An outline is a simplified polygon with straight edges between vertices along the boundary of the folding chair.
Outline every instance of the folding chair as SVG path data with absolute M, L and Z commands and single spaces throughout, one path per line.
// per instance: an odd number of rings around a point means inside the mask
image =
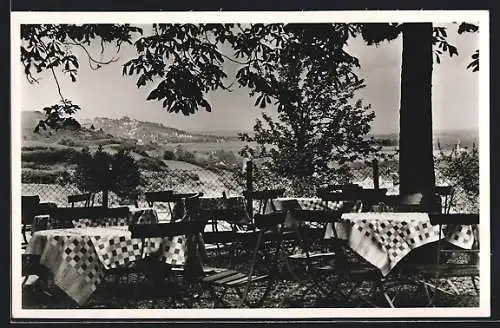
M 201 197 L 204 193 L 176 193 L 172 190 L 165 191 L 149 192 L 144 193 L 149 206 L 152 208 L 155 202 L 162 202 L 167 204 L 169 211 L 170 218 L 170 222 L 178 221 L 184 218 L 185 214 L 185 207 L 183 201 L 188 198 L 197 197 Z
M 249 214 L 252 218 L 254 214 L 265 214 L 271 211 L 272 212 L 276 211 L 275 205 L 272 201 L 284 195 L 285 189 L 266 189 L 268 190 L 250 191 L 245 191 L 244 195 L 247 199 L 247 206 Z M 258 201 L 258 207 L 256 211 L 253 206 L 253 201 Z
M 324 239 L 326 227 L 328 223 L 333 224 L 340 220 L 342 213 L 347 212 L 358 212 L 362 209 L 361 205 L 363 200 L 362 189 L 358 188 L 354 188 L 344 192 L 321 192 L 320 194 L 323 201 L 328 202 L 334 202 L 343 204 L 337 210 L 329 209 L 328 203 L 323 210 L 309 210 L 295 209 L 291 210 L 292 215 L 294 222 L 293 228 L 298 238 L 300 252 L 288 256 L 291 263 L 298 264 L 302 269 L 300 274 L 296 274 L 297 270 L 293 268 L 294 278 L 305 282 L 310 287 L 302 297 L 306 296 L 308 292 L 315 291 L 317 295 L 327 296 L 331 296 L 333 291 L 325 287 L 325 282 L 328 277 L 335 276 L 339 268 L 338 265 L 346 262 L 349 257 L 353 257 L 347 249 L 346 241 L 338 238 Z M 332 287 L 336 283 L 330 283 Z M 332 266 L 332 260 L 335 265 L 337 266 Z
M 282 227 L 286 214 L 285 212 L 276 212 L 265 214 L 256 214 L 254 218 L 256 230 L 248 233 L 242 234 L 233 231 L 222 235 L 217 236 L 215 231 L 211 237 L 205 233 L 205 238 L 222 238 L 238 240 L 238 238 L 245 238 L 247 242 L 252 242 L 254 246 L 249 269 L 248 270 L 223 269 L 214 270 L 216 273 L 205 276 L 201 280 L 201 285 L 204 290 L 208 290 L 214 301 L 214 307 L 228 307 L 230 304 L 224 300 L 230 290 L 234 291 L 239 298 L 237 307 L 241 307 L 244 304 L 250 307 L 261 307 L 272 289 L 276 281 L 278 270 L 278 260 L 281 251 L 282 233 Z M 264 243 L 271 243 L 275 246 L 265 248 L 265 254 L 264 258 L 259 256 L 259 250 L 262 250 Z M 272 262 L 257 263 L 263 261 L 270 261 Z M 257 268 L 259 263 L 263 268 Z
M 478 259 L 479 249 L 479 241 L 478 236 L 473 232 L 478 232 L 479 218 L 479 214 L 430 214 L 431 225 L 439 225 L 439 235 L 446 235 L 451 231 L 458 226 L 468 229 L 467 234 L 469 238 L 474 238 L 473 249 L 463 249 L 453 245 L 444 239 L 440 238 L 437 242 L 436 251 L 436 263 L 415 265 L 412 269 L 414 274 L 421 279 L 428 301 L 428 306 L 435 306 L 434 301 L 439 292 L 450 294 L 444 287 L 445 283 L 452 289 L 454 294 L 458 296 L 461 294 L 450 279 L 460 277 L 471 278 L 472 284 L 475 291 L 479 296 L 479 290 L 476 281 L 479 276 L 479 263 Z M 460 254 L 466 257 L 457 261 L 445 256 L 451 253 L 456 254 Z
M 28 242 L 26 235 L 27 230 L 30 229 L 33 222 L 34 216 L 37 215 L 38 209 L 40 203 L 40 199 L 38 195 L 34 196 L 22 196 L 22 224 L 23 248 L 25 248 Z
M 70 203 L 71 207 L 75 207 L 75 203 L 79 203 L 84 202 L 83 207 L 90 207 L 94 206 L 94 201 L 95 195 L 92 193 L 84 193 L 86 194 L 81 194 L 69 195 L 68 198 L 68 203 Z
M 201 265 L 198 259 L 192 259 L 196 254 L 192 248 L 196 247 L 193 238 L 204 230 L 206 222 L 198 221 L 190 221 L 188 222 L 181 222 L 150 224 L 134 224 L 128 227 L 131 233 L 131 237 L 141 239 L 141 260 L 137 261 L 130 270 L 114 270 L 112 274 L 127 273 L 131 272 L 144 274 L 149 287 L 137 283 L 134 293 L 136 299 L 141 296 L 141 292 L 145 292 L 145 296 L 152 297 L 154 302 L 166 297 L 174 306 L 176 301 L 179 301 L 191 308 L 194 294 L 190 292 L 188 283 L 187 282 L 202 275 Z M 188 249 L 187 253 L 188 258 L 185 266 L 171 265 L 164 262 L 161 252 L 155 253 L 146 252 L 150 244 L 151 239 L 162 239 L 175 237 L 178 236 L 185 236 Z M 183 274 L 185 281 L 178 281 L 179 272 Z

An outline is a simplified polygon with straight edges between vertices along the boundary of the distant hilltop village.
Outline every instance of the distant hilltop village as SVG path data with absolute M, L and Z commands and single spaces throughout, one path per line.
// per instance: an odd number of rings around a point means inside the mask
M 139 121 L 125 116 L 119 119 L 115 119 L 99 117 L 82 121 L 82 126 L 88 129 L 102 130 L 113 135 L 129 138 L 136 139 L 138 144 L 159 143 L 170 143 L 181 142 L 185 143 L 192 142 L 208 142 L 225 143 L 229 137 L 223 137 L 197 133 L 192 133 L 173 128 L 167 127 L 160 123 Z

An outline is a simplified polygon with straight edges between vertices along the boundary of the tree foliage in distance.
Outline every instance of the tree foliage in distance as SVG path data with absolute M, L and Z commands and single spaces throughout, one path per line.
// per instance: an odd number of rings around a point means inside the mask
M 288 94 L 288 99 L 286 105 L 279 106 L 277 120 L 265 113 L 256 122 L 253 136 L 243 134 L 239 135 L 243 141 L 257 143 L 257 147 L 246 146 L 241 152 L 242 156 L 261 157 L 269 157 L 271 160 L 269 168 L 280 175 L 291 177 L 322 175 L 332 171 L 332 165 L 339 166 L 365 157 L 380 149 L 372 138 L 367 137 L 371 122 L 375 116 L 369 106 L 363 106 L 361 99 L 355 100 L 355 93 L 364 86 L 362 80 L 347 81 L 337 88 L 328 75 L 322 78 L 309 73 L 301 61 L 293 61 L 279 69 L 280 73 L 276 80 L 275 95 Z M 258 97 L 256 104 L 262 101 Z
M 118 61 L 116 57 L 104 61 L 95 59 L 88 48 L 93 41 L 100 42 L 102 55 L 106 46 L 113 45 L 119 51 L 122 43 L 132 43 L 132 36 L 136 33 L 142 33 L 142 29 L 126 24 L 122 25 L 114 24 L 84 24 L 80 25 L 68 24 L 21 24 L 21 60 L 26 78 L 30 84 L 39 83 L 39 78 L 34 77 L 49 69 L 56 83 L 58 93 L 61 99 L 61 103 L 44 109 L 48 118 L 37 125 L 36 132 L 43 128 L 57 128 L 64 124 L 64 115 L 73 115 L 80 107 L 73 104 L 63 96 L 59 81 L 56 73 L 56 69 L 71 78 L 72 83 L 76 81 L 77 73 L 80 66 L 79 60 L 74 51 L 78 48 L 83 50 L 87 57 L 90 68 L 97 71 L 101 66 Z
M 466 193 L 469 198 L 473 199 L 479 197 L 479 152 L 478 147 L 473 143 L 471 150 L 459 151 L 455 149 L 448 155 L 444 154 L 439 144 L 438 144 L 440 151 L 440 156 L 437 160 L 440 167 L 440 171 L 443 176 L 451 182 L 453 186 L 461 188 Z
M 100 146 L 97 151 L 92 155 L 88 149 L 84 149 L 77 157 L 77 167 L 75 172 L 74 181 L 81 190 L 92 192 L 98 192 L 106 189 L 112 191 L 123 199 L 133 199 L 138 193 L 138 187 L 142 184 L 142 180 L 138 165 L 128 151 L 122 149 L 113 155 L 105 153 Z

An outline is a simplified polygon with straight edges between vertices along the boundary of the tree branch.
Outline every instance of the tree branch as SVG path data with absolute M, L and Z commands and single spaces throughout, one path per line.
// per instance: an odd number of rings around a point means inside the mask
M 53 67 L 51 67 L 51 71 L 54 78 L 55 82 L 56 83 L 59 95 L 60 96 L 63 103 L 64 105 L 68 104 L 66 102 L 66 100 L 62 94 L 60 85 L 56 75 L 55 71 Z
M 92 56 L 84 45 L 75 41 L 72 39 L 70 39 L 74 42 L 66 42 L 65 44 L 77 46 L 81 47 L 84 50 L 88 57 L 89 63 L 91 69 L 96 70 L 100 68 L 100 65 L 106 65 L 115 62 L 119 61 L 119 57 L 114 57 L 107 61 L 99 61 L 93 58 Z M 92 62 L 98 65 L 97 67 L 92 66 Z M 102 52 L 100 53 L 103 53 L 104 48 L 102 48 Z M 118 52 L 120 48 L 118 45 Z M 102 42 L 101 45 L 103 47 Z

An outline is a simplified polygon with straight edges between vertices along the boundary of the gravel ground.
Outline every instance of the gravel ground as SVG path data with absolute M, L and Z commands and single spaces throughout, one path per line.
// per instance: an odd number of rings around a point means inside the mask
M 337 283 L 334 276 L 320 277 L 321 286 L 330 289 L 334 289 L 334 296 L 327 296 L 315 291 L 310 281 L 306 280 L 298 281 L 291 279 L 289 275 L 282 274 L 273 286 L 269 295 L 261 307 L 266 308 L 320 308 L 335 307 L 339 308 L 352 307 L 388 307 L 388 304 L 380 293 L 371 298 L 370 286 L 367 282 L 356 288 L 350 302 L 340 301 L 336 295 L 336 291 L 345 291 L 351 289 L 354 285 L 347 283 Z M 128 276 L 128 283 L 122 282 L 117 285 L 109 282 L 99 287 L 84 308 L 126 308 L 134 309 L 157 308 L 190 308 L 186 303 L 172 301 L 167 297 L 168 293 L 175 289 L 171 285 L 159 287 L 158 285 L 148 285 L 149 281 L 140 276 Z M 25 287 L 23 291 L 23 308 L 38 309 L 64 309 L 79 308 L 74 302 L 55 286 L 49 286 L 50 297 L 43 293 L 40 284 L 36 283 L 34 285 Z M 454 278 L 450 280 L 461 295 L 438 293 L 434 302 L 439 307 L 479 307 L 479 298 L 474 289 L 470 278 Z M 387 286 L 389 295 L 398 294 L 394 302 L 396 307 L 427 307 L 427 299 L 425 291 L 421 285 L 398 284 L 393 287 Z M 189 295 L 196 295 L 191 307 L 196 308 L 211 308 L 220 306 L 214 304 L 213 298 L 205 288 L 195 285 Z M 207 266 L 226 267 L 229 257 L 223 253 L 217 255 L 213 249 L 209 255 L 210 262 Z M 227 307 L 238 307 L 239 299 L 236 293 L 228 292 L 224 298 Z M 239 262 L 230 264 L 232 268 L 243 269 L 248 266 L 246 256 L 243 254 L 238 257 Z M 265 289 L 264 283 L 251 290 L 249 297 L 252 300 L 260 296 Z M 440 281 L 452 294 L 453 290 L 446 281 Z M 265 271 L 270 269 L 267 262 L 259 270 Z M 372 304 L 363 301 L 368 298 Z

